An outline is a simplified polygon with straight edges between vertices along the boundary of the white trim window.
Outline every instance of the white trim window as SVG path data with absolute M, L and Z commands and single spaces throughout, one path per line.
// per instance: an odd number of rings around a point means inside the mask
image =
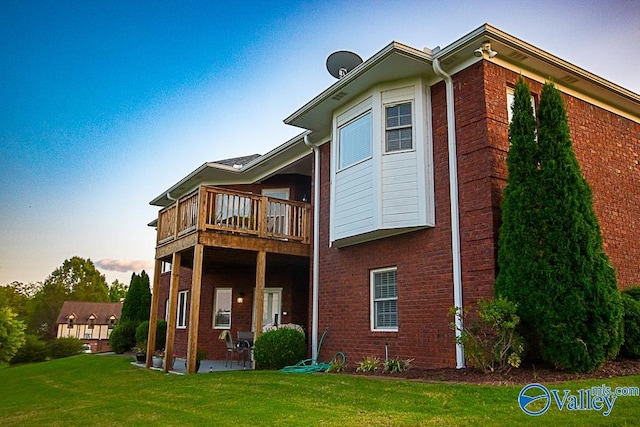
M 508 115 L 508 120 L 509 124 L 513 121 L 513 107 L 515 96 L 515 88 L 507 87 L 506 92 L 507 105 Z M 536 110 L 535 99 L 533 94 L 531 94 L 531 104 L 533 111 L 534 117 L 536 117 Z
M 187 308 L 188 294 L 188 290 L 178 292 L 177 311 L 177 319 L 176 328 L 181 329 L 185 329 L 187 325 Z
M 374 270 L 371 271 L 370 285 L 371 287 L 371 327 L 372 331 L 398 331 L 397 288 L 397 267 L 384 269 Z
M 216 288 L 215 293 L 213 315 L 213 329 L 231 329 L 232 297 L 232 288 Z
M 413 150 L 413 144 L 412 111 L 412 102 L 404 102 L 385 106 L 385 152 L 391 152 Z
M 372 114 L 370 110 L 351 121 L 338 128 L 339 138 L 339 158 L 338 169 L 344 169 L 371 157 L 372 155 Z

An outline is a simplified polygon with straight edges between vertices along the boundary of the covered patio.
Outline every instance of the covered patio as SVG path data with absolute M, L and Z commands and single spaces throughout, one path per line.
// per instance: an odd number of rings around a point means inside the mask
M 196 373 L 208 373 L 230 371 L 249 371 L 253 370 L 251 361 L 247 361 L 246 364 L 240 363 L 237 360 L 229 362 L 222 360 L 202 360 L 201 363 L 200 368 Z M 176 358 L 173 365 L 173 369 L 169 370 L 168 373 L 183 375 L 187 373 L 187 358 Z M 132 364 L 141 368 L 146 368 L 146 362 L 139 362 L 133 361 Z M 165 369 L 152 367 L 149 369 L 161 371 Z

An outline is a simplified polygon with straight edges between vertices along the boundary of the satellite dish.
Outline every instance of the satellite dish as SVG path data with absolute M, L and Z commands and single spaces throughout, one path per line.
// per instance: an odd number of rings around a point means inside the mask
M 333 53 L 327 58 L 326 65 L 327 69 L 332 76 L 339 79 L 343 77 L 354 68 L 363 62 L 360 56 L 350 51 L 338 51 Z

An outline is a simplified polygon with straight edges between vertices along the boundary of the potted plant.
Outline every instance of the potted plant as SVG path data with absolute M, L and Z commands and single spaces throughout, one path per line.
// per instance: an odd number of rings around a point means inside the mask
M 135 352 L 136 362 L 139 363 L 144 363 L 146 360 L 146 342 L 139 342 L 133 349 L 134 354 Z
M 206 359 L 207 355 L 207 353 L 204 349 L 200 348 L 197 349 L 196 358 L 196 373 L 199 371 L 201 363 L 202 360 Z
M 153 356 L 153 367 L 160 368 L 162 367 L 163 363 L 164 354 L 164 350 L 156 350 Z

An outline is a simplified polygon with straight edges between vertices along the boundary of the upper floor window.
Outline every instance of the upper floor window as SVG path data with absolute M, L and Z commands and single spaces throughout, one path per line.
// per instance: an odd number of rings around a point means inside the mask
M 391 152 L 413 149 L 412 110 L 411 102 L 406 102 L 401 104 L 385 106 L 385 152 Z
M 339 135 L 339 169 L 343 169 L 368 158 L 372 156 L 372 115 L 370 110 L 364 114 L 342 126 L 338 129 Z

